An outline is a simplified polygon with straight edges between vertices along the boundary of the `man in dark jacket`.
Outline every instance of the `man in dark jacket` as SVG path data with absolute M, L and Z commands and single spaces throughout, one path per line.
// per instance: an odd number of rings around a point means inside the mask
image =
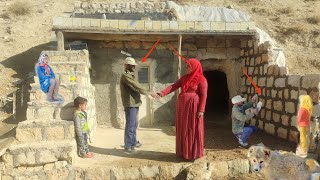
M 125 110 L 126 120 L 125 130 L 124 143 L 125 143 L 124 147 L 126 153 L 130 153 L 135 152 L 135 147 L 139 148 L 141 146 L 140 142 L 136 140 L 136 131 L 138 123 L 137 120 L 138 115 L 139 107 L 142 103 L 140 95 L 141 94 L 145 95 L 158 96 L 153 93 L 149 93 L 147 89 L 142 86 L 135 78 L 134 73 L 136 65 L 137 65 L 133 57 L 129 57 L 125 59 L 125 72 L 121 75 L 120 85 L 122 102 Z

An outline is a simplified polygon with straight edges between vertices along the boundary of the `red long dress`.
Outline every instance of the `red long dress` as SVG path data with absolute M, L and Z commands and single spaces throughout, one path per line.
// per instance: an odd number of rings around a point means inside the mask
M 185 159 L 190 160 L 199 158 L 204 156 L 204 117 L 198 118 L 198 112 L 205 112 L 205 107 L 207 95 L 207 82 L 205 78 L 200 83 L 195 86 L 189 86 L 185 92 L 181 92 L 178 97 L 176 104 L 176 155 L 181 156 Z M 175 83 L 159 93 L 162 97 L 170 93 L 183 86 L 185 75 Z

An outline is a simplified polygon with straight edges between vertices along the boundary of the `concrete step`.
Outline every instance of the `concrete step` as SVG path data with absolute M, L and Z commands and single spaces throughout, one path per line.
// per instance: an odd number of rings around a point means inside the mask
M 70 164 L 74 163 L 74 161 L 77 155 L 76 150 L 76 144 L 75 140 L 62 140 L 58 141 L 56 140 L 54 141 L 27 142 L 19 144 L 13 145 L 10 147 L 2 157 L 3 160 L 6 166 L 10 167 L 27 166 L 37 166 L 55 162 L 60 161 L 66 161 Z
M 19 123 L 16 129 L 16 136 L 17 141 L 22 142 L 29 142 L 59 140 L 73 140 L 75 136 L 74 135 L 74 122 L 72 121 L 61 120 L 45 119 L 47 120 L 30 120 L 24 121 Z

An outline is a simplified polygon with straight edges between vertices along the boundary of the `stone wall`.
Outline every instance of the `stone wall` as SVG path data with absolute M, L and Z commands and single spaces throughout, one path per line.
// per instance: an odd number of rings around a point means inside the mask
M 138 72 L 140 67 L 146 66 L 150 67 L 150 80 L 151 89 L 147 87 L 151 92 L 152 86 L 156 92 L 161 90 L 175 81 L 177 75 L 176 71 L 177 61 L 172 52 L 163 48 L 161 43 L 149 56 L 149 58 L 145 63 L 141 63 L 141 58 L 145 56 L 152 45 L 152 43 L 146 43 L 131 41 L 109 42 L 105 41 L 100 43 L 94 42 L 89 42 L 88 44 L 92 65 L 92 83 L 95 87 L 96 90 L 97 118 L 99 124 L 104 124 L 115 127 L 124 127 L 125 118 L 120 91 L 120 78 L 124 68 L 123 61 L 127 56 L 120 53 L 121 50 L 124 50 L 132 55 L 140 65 L 137 67 Z M 174 93 L 164 98 L 160 101 L 156 102 L 149 102 L 154 114 L 154 122 L 170 121 L 174 121 L 174 115 L 175 99 L 172 100 Z M 147 124 L 143 122 L 145 117 L 139 117 L 143 125 Z M 139 111 L 143 111 L 143 106 L 142 105 Z M 146 104 L 145 100 L 143 103 Z
M 63 104 L 58 104 L 48 103 L 46 99 L 46 94 L 41 91 L 39 83 L 38 77 L 35 77 L 35 82 L 31 85 L 30 98 L 30 102 L 28 103 L 27 116 L 27 120 L 33 120 L 37 119 L 42 120 L 51 119 L 55 119 L 72 120 L 73 116 L 74 107 L 73 106 L 73 101 L 77 96 L 81 96 L 88 99 L 87 110 L 89 125 L 92 131 L 94 131 L 97 125 L 96 121 L 95 102 L 94 94 L 95 90 L 91 83 L 89 69 L 91 66 L 89 59 L 88 51 L 84 50 L 82 51 L 50 51 L 46 52 L 49 57 L 49 63 L 53 70 L 57 78 L 59 78 L 61 83 L 59 93 L 63 97 L 64 101 Z
M 217 179 L 230 177 L 235 178 L 250 173 L 250 168 L 249 161 L 245 159 L 236 159 L 238 160 L 222 161 L 218 162 L 216 161 L 208 162 L 186 163 L 179 163 L 159 165 L 152 165 L 132 167 L 112 167 L 108 165 L 95 167 L 83 168 L 76 167 L 69 165 L 67 161 L 59 161 L 52 163 L 48 163 L 44 165 L 39 165 L 31 167 L 23 167 L 23 166 L 10 169 L 5 169 L 3 172 L 4 164 L 0 164 L 2 179 L 69 179 L 75 179 L 79 180 L 90 179 L 115 179 L 119 180 L 134 179 L 192 179 L 196 178 L 203 179 Z
M 76 2 L 75 5 L 74 14 L 95 14 L 110 13 L 110 14 L 114 13 L 118 14 L 119 13 L 159 13 L 163 12 L 165 7 L 166 7 L 166 3 L 164 2 L 154 2 L 150 0 L 150 1 L 129 2 L 117 3 L 96 2 L 92 3 L 84 2 Z
M 37 178 L 42 179 L 58 179 L 59 176 L 65 177 L 69 180 L 71 164 L 73 164 L 77 155 L 76 140 L 75 142 L 73 115 L 73 101 L 75 97 L 80 96 L 87 98 L 88 102 L 87 110 L 90 129 L 93 133 L 96 127 L 94 88 L 91 84 L 89 72 L 90 64 L 88 51 L 85 50 L 81 51 L 50 51 L 46 52 L 49 57 L 49 63 L 61 83 L 59 94 L 65 99 L 59 103 L 49 103 L 45 94 L 41 91 L 38 78 L 35 76 L 35 83 L 31 84 L 30 97 L 30 102 L 28 102 L 27 116 L 27 120 L 19 123 L 16 129 L 15 142 L 11 144 L 1 156 L 1 174 L 3 179 Z
M 249 39 L 251 37 L 242 37 L 240 40 L 239 37 L 229 36 L 212 37 L 204 36 L 183 36 L 182 49 L 182 55 L 187 58 L 195 57 L 201 61 L 203 69 L 203 71 L 212 71 L 217 70 L 225 73 L 227 77 L 228 88 L 230 93 L 230 98 L 237 94 L 239 94 L 240 90 L 241 75 L 242 73 L 240 69 L 241 64 L 238 60 L 240 57 L 241 39 Z
M 251 120 L 250 124 L 255 125 L 266 132 L 284 139 L 297 142 L 297 137 L 298 133 L 297 128 L 297 119 L 296 121 L 298 102 L 298 97 L 303 94 L 307 94 L 311 96 L 314 103 L 318 102 L 320 83 L 320 75 L 289 75 L 286 67 L 279 67 L 275 61 L 275 57 L 272 56 L 269 41 L 259 45 L 254 41 L 242 41 L 241 46 L 241 56 L 242 66 L 244 69 L 253 80 L 262 90 L 262 95 L 258 98 L 263 104 L 262 110 L 257 117 Z M 242 77 L 242 84 L 245 88 L 246 99 L 250 99 L 256 92 L 254 88 L 244 75 Z
M 31 121 L 26 121 L 19 123 L 17 128 L 16 131 L 16 139 L 20 142 L 30 142 L 41 141 L 60 140 L 68 139 L 70 140 L 74 139 L 74 124 L 72 121 L 58 120 L 51 120 L 47 121 L 35 120 L 33 121 L 29 120 Z
M 107 41 L 87 41 L 89 49 L 92 66 L 92 75 L 91 80 L 97 91 L 95 95 L 97 104 L 97 115 L 98 123 L 116 127 L 123 127 L 125 118 L 121 101 L 119 84 L 121 75 L 123 71 L 123 61 L 127 56 L 120 53 L 122 49 L 131 54 L 141 66 L 147 65 L 149 62 L 154 73 L 151 78 L 151 86 L 156 91 L 161 90 L 176 81 L 177 73 L 178 58 L 170 46 L 177 48 L 177 38 L 168 37 L 161 39 L 153 52 L 149 56 L 150 59 L 145 63 L 141 63 L 141 58 L 145 56 L 153 45 L 155 39 L 140 37 L 146 41 L 129 40 Z M 182 37 L 182 56 L 186 58 L 197 57 L 202 63 L 204 71 L 208 71 L 219 70 L 227 74 L 228 87 L 230 92 L 230 97 L 240 92 L 241 73 L 240 69 L 241 63 L 237 60 L 240 56 L 241 39 L 234 37 L 219 37 L 217 38 L 205 36 L 193 36 L 187 35 Z M 169 121 L 174 121 L 175 100 L 173 93 L 158 101 L 152 102 L 152 107 L 154 114 L 154 122 Z M 182 76 L 184 73 L 184 64 L 182 61 Z M 121 39 L 125 39 L 119 35 L 115 35 Z

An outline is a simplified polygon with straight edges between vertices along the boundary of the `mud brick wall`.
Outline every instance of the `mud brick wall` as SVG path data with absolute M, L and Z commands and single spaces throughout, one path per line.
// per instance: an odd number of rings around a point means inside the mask
M 314 103 L 318 102 L 320 83 L 320 75 L 289 75 L 286 67 L 279 67 L 272 56 L 271 50 L 271 46 L 268 41 L 259 45 L 254 41 L 242 41 L 241 46 L 241 56 L 242 66 L 253 80 L 262 90 L 262 95 L 259 96 L 259 100 L 264 104 L 259 115 L 251 120 L 250 124 L 256 126 L 267 133 L 292 141 L 297 142 L 297 137 L 298 133 L 297 126 L 297 118 L 298 98 L 300 95 L 307 94 L 311 96 Z M 256 93 L 255 89 L 244 75 L 242 77 L 243 92 L 248 100 Z

